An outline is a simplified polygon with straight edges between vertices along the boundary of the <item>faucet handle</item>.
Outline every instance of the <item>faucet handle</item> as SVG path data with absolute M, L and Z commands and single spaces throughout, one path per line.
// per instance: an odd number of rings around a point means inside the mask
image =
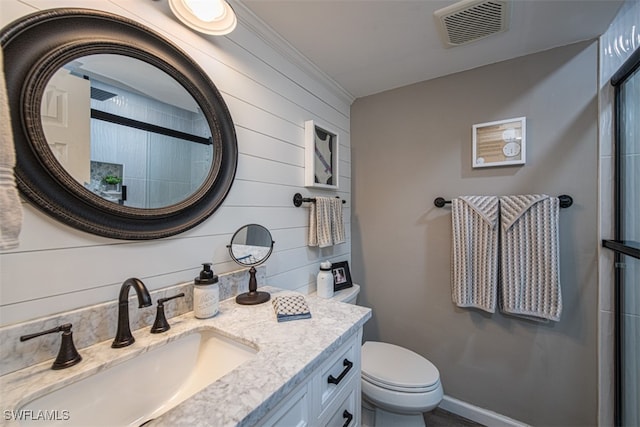
M 57 370 L 70 367 L 80 362 L 82 358 L 75 347 L 71 330 L 72 324 L 68 323 L 45 331 L 26 335 L 20 337 L 20 341 L 22 342 L 51 333 L 62 332 L 62 336 L 61 345 L 57 356 L 52 365 L 52 369 Z
M 153 325 L 150 332 L 153 333 L 159 333 L 164 332 L 170 329 L 170 326 L 166 318 L 164 310 L 164 303 L 170 300 L 185 296 L 184 292 L 171 297 L 163 298 L 158 299 L 157 314 Z

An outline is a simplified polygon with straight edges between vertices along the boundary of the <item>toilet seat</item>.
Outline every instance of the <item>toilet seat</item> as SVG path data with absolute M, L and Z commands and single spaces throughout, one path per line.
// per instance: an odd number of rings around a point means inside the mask
M 375 406 L 382 409 L 400 414 L 418 414 L 430 411 L 439 405 L 443 397 L 443 389 L 440 383 L 431 391 L 427 392 L 414 393 L 400 392 L 380 387 L 362 378 L 361 383 L 363 400 L 371 403 Z
M 437 368 L 429 361 L 413 351 L 388 343 L 368 341 L 362 345 L 362 379 L 381 388 L 406 393 L 423 393 L 432 391 L 441 386 Z
M 367 382 L 371 384 L 387 390 L 400 392 L 401 393 L 424 393 L 432 391 L 436 389 L 440 386 L 439 380 L 435 383 L 429 386 L 409 388 L 392 385 L 381 382 L 371 378 L 365 375 L 362 375 L 362 380 Z

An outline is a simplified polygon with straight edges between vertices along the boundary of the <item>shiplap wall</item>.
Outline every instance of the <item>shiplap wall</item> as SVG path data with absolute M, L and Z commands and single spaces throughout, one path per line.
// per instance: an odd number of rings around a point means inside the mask
M 24 218 L 19 248 L 0 253 L 0 325 L 6 325 L 117 298 L 120 284 L 129 277 L 140 277 L 151 290 L 191 280 L 198 274 L 200 262 L 212 262 L 217 274 L 239 269 L 231 260 L 226 247 L 236 229 L 247 223 L 259 223 L 269 228 L 276 243 L 273 254 L 266 264 L 267 280 L 270 285 L 303 292 L 314 291 L 319 262 L 326 259 L 334 261 L 351 260 L 350 203 L 351 174 L 349 98 L 341 95 L 339 89 L 295 61 L 256 31 L 257 25 L 246 11 L 243 18 L 241 5 L 234 4 L 241 19 L 235 31 L 226 37 L 204 36 L 193 32 L 173 18 L 166 0 L 1 0 L 0 5 L 0 22 L 2 26 L 29 13 L 56 7 L 81 7 L 107 11 L 135 20 L 169 38 L 187 53 L 209 74 L 229 107 L 236 129 L 240 154 L 235 182 L 223 206 L 201 225 L 180 235 L 160 240 L 136 242 L 107 239 L 75 230 L 52 219 L 27 203 L 23 203 Z M 331 126 L 339 135 L 340 187 L 338 192 L 304 189 L 304 120 L 318 120 Z M 305 195 L 337 195 L 346 200 L 344 214 L 347 231 L 347 243 L 321 250 L 307 247 L 308 209 L 293 207 L 292 198 L 297 191 Z

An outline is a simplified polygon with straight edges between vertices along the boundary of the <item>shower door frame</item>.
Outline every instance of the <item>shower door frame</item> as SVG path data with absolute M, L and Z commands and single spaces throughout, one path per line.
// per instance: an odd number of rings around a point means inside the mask
M 623 209 L 625 198 L 623 190 L 622 152 L 623 130 L 620 125 L 622 116 L 621 95 L 622 86 L 640 67 L 640 49 L 637 49 L 624 63 L 611 79 L 611 84 L 615 89 L 615 135 L 614 154 L 615 158 L 614 187 L 615 220 L 614 231 L 614 240 L 603 240 L 603 246 L 614 251 L 614 309 L 615 313 L 614 328 L 614 426 L 623 426 L 623 416 L 624 412 L 623 403 L 623 330 L 622 326 L 623 308 L 623 294 L 622 290 L 624 278 L 622 269 L 624 269 L 623 256 L 629 256 L 636 259 L 640 259 L 640 242 L 628 241 L 624 240 L 623 229 L 624 213 Z

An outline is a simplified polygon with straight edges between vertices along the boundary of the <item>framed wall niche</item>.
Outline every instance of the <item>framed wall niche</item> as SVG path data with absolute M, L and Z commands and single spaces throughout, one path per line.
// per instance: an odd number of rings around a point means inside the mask
M 484 123 L 473 125 L 472 162 L 472 167 L 477 168 L 497 166 L 516 165 L 522 165 L 526 163 L 526 117 L 515 118 Z
M 311 187 L 329 189 L 339 189 L 339 184 L 338 180 L 339 148 L 338 134 L 327 126 L 316 121 L 310 120 L 305 122 L 305 187 Z

